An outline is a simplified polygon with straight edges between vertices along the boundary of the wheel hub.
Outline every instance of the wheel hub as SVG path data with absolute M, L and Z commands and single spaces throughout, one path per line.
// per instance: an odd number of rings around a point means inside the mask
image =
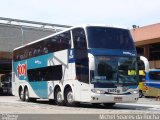
M 71 92 L 70 91 L 67 95 L 67 99 L 68 103 L 72 103 L 74 101 L 73 97 L 73 93 Z
M 57 93 L 57 100 L 58 102 L 62 102 L 62 95 L 60 91 Z
M 23 99 L 23 91 L 21 90 L 20 94 L 20 98 Z
M 26 89 L 26 93 L 25 98 L 27 101 L 29 97 L 28 95 L 28 91 Z

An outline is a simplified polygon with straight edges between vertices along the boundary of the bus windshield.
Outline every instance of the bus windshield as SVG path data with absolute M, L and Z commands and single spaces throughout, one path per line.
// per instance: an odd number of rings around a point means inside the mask
M 109 49 L 118 49 L 131 50 L 135 50 L 135 49 L 132 38 L 130 34 L 130 31 L 125 29 L 114 28 L 100 27 L 87 27 L 88 44 L 88 47 L 91 48 Z
M 92 78 L 91 83 L 95 84 L 95 86 L 100 87 L 102 86 L 100 85 L 107 85 L 112 84 L 113 86 L 117 84 L 124 85 L 137 85 L 138 81 L 136 73 L 136 58 L 129 57 L 131 58 L 125 57 L 103 57 L 97 56 L 95 60 L 96 63 L 95 64 L 96 67 L 94 73 L 92 75 L 91 80 Z

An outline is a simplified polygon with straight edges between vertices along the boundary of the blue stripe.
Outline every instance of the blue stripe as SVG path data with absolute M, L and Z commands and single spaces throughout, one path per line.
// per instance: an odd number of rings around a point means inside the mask
M 48 94 L 47 89 L 48 91 L 48 86 L 46 81 L 40 81 L 36 82 L 29 82 L 29 83 L 31 86 L 33 90 L 36 94 L 38 96 L 41 98 L 48 98 Z
M 17 77 L 18 77 L 17 68 L 18 65 L 21 64 L 26 64 L 27 66 L 27 70 L 29 69 L 33 69 L 37 68 L 46 67 L 48 62 L 48 60 L 53 58 L 53 53 L 49 53 L 51 54 L 48 54 L 40 56 L 34 57 L 36 58 L 31 58 L 29 59 L 16 62 L 14 62 L 13 66 L 14 72 L 15 72 Z M 25 76 L 19 76 L 19 80 L 26 80 L 31 86 L 33 90 L 36 94 L 38 96 L 41 98 L 48 98 L 48 91 L 47 93 L 48 87 L 47 82 L 45 81 L 29 82 L 28 77 L 29 76 L 23 77 Z
M 156 80 L 154 80 L 150 79 L 149 74 L 149 72 L 154 71 L 160 71 L 158 70 L 151 70 L 148 72 L 146 72 L 146 80 L 145 85 L 150 87 L 159 88 L 160 88 L 160 83 L 160 81 Z M 155 82 L 159 82 L 159 83 L 153 83 Z
M 130 50 L 132 51 L 128 50 L 117 50 L 103 49 L 88 49 L 88 53 L 90 53 L 94 55 L 110 55 L 123 56 L 136 56 L 137 55 L 136 51 L 132 50 L 134 51 Z
M 49 54 L 47 54 L 45 55 L 39 56 L 24 60 L 16 62 L 14 62 L 14 70 L 17 74 L 16 70 L 17 71 L 16 69 L 19 63 L 20 64 L 27 64 L 27 71 L 29 69 L 33 69 L 37 68 L 46 67 L 48 62 L 48 60 L 53 58 L 53 53 Z
M 40 56 L 33 58 L 27 60 L 27 69 L 33 69 L 37 68 L 46 67 L 48 62 L 48 60 L 53 58 L 53 53 L 49 54 L 48 54 Z
M 74 63 L 75 61 L 74 49 L 68 49 L 68 63 Z
M 160 90 L 160 83 L 156 83 L 146 82 L 145 85 L 150 87 L 159 88 Z

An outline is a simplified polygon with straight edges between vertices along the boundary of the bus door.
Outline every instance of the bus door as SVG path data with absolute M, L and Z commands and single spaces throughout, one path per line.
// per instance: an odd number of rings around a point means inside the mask
M 76 72 L 76 76 L 77 80 L 81 81 L 80 82 L 80 97 L 84 99 L 90 95 L 88 95 L 89 93 L 89 70 L 88 55 L 86 39 L 84 29 L 80 28 L 76 28 L 78 29 L 73 29 L 72 33 L 73 35 L 74 51 L 75 60 L 75 64 L 76 68 L 75 67 Z

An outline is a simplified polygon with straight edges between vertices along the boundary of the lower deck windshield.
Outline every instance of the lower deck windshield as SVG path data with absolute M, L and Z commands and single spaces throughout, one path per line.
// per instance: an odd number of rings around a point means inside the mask
M 138 81 L 136 73 L 136 66 L 137 68 L 136 62 L 136 58 L 130 57 L 101 57 L 97 56 L 96 58 L 95 56 L 95 71 L 92 71 L 91 78 L 91 83 L 93 83 L 95 87 L 112 87 L 118 84 L 119 85 L 125 86 L 130 85 L 137 85 Z

